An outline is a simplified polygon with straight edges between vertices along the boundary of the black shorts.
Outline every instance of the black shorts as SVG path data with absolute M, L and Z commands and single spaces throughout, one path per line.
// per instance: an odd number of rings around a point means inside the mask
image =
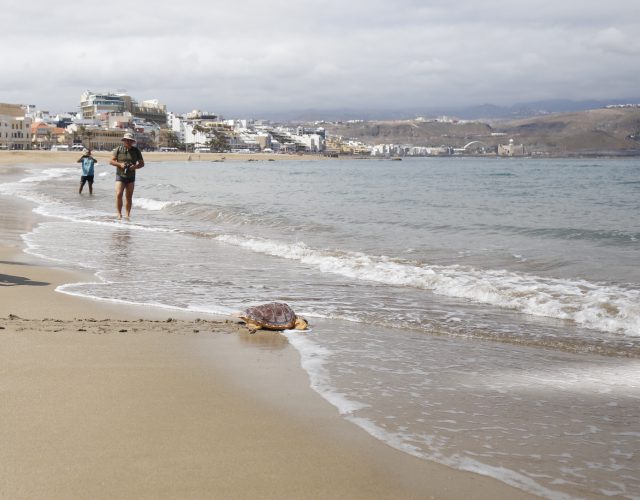
M 121 182 L 126 185 L 126 184 L 133 183 L 135 182 L 135 178 L 129 178 L 117 175 L 116 176 L 116 182 Z
M 94 175 L 90 175 L 84 176 L 85 175 L 81 176 L 81 182 L 84 183 L 88 181 L 89 183 L 93 183 L 94 181 Z

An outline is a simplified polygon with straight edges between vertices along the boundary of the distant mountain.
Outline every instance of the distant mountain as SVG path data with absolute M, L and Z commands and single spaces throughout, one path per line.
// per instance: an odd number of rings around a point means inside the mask
M 640 103 L 640 98 L 632 99 L 590 100 L 575 101 L 566 99 L 560 99 L 528 102 L 515 104 L 511 106 L 497 106 L 489 104 L 464 108 L 453 110 L 451 114 L 462 119 L 514 119 L 531 117 L 555 113 L 561 113 L 576 112 L 602 108 L 610 105 L 636 103 Z
M 310 109 L 263 113 L 262 117 L 273 121 L 306 123 L 317 121 L 378 120 L 395 120 L 412 119 L 418 117 L 433 117 L 446 116 L 470 120 L 518 119 L 556 113 L 576 112 L 600 108 L 614 104 L 640 103 L 640 97 L 635 98 L 602 100 L 586 100 L 576 101 L 565 99 L 558 99 L 517 103 L 510 106 L 500 106 L 488 103 L 480 105 L 461 107 L 452 106 L 430 107 L 418 107 L 411 109 L 354 109 L 350 108 L 330 109 Z
M 495 150 L 499 144 L 505 144 L 512 138 L 516 144 L 523 144 L 529 153 L 555 156 L 578 155 L 640 155 L 640 107 L 606 109 L 601 107 L 596 109 L 563 113 L 548 113 L 525 118 L 494 120 L 465 120 L 461 121 L 423 120 L 379 120 L 333 123 L 325 123 L 324 127 L 329 135 L 358 139 L 366 144 L 398 144 L 422 146 L 445 146 L 460 148 L 473 141 L 480 143 L 487 148 Z
M 284 111 L 276 111 L 261 114 L 261 118 L 277 122 L 298 123 L 308 123 L 318 121 L 337 121 L 360 120 L 395 119 L 407 118 L 406 112 L 399 112 L 368 110 L 364 111 L 360 110 L 344 108 L 338 109 L 311 109 Z

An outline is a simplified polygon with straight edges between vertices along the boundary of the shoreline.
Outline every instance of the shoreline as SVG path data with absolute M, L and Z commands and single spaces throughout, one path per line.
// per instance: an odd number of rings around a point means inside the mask
M 536 498 L 491 478 L 453 469 L 400 452 L 375 439 L 340 416 L 337 410 L 311 389 L 297 352 L 281 334 L 260 331 L 252 336 L 234 321 L 136 306 L 124 306 L 54 292 L 60 284 L 84 280 L 89 274 L 62 269 L 23 252 L 20 240 L 12 241 L 12 234 L 24 233 L 41 221 L 29 213 L 28 205 L 2 196 L 9 226 L 0 228 L 5 237 L 0 247 L 0 359 L 4 404 L 0 412 L 3 446 L 0 458 L 5 467 L 0 471 L 0 496 L 11 498 L 114 498 L 205 498 L 213 495 L 228 498 L 497 498 Z
M 289 161 L 293 160 L 302 161 L 327 160 L 331 158 L 318 154 L 286 154 L 264 153 L 195 153 L 173 152 L 142 152 L 146 162 L 185 161 L 212 162 L 231 161 Z M 82 155 L 82 151 L 54 151 L 32 150 L 0 150 L 0 165 L 35 164 L 47 163 L 56 164 L 75 164 Z M 97 159 L 99 164 L 107 165 L 111 158 L 111 151 L 93 151 L 93 156 Z
M 512 157 L 493 155 L 462 155 L 419 157 L 386 157 L 351 155 L 327 156 L 317 153 L 293 154 L 259 153 L 195 153 L 173 152 L 143 152 L 146 163 L 179 162 L 208 162 L 215 163 L 226 162 L 269 161 L 308 161 L 331 160 L 369 160 L 388 161 L 418 158 L 457 158 L 510 160 L 515 159 L 544 159 L 548 160 L 567 159 L 634 159 L 640 157 L 640 153 L 636 154 L 581 154 L 551 155 L 542 157 L 529 155 Z M 39 164 L 51 164 L 75 166 L 83 152 L 77 151 L 55 151 L 21 150 L 14 151 L 0 150 L 0 166 Z M 99 165 L 108 165 L 112 154 L 108 151 L 93 151 L 93 155 L 97 160 Z

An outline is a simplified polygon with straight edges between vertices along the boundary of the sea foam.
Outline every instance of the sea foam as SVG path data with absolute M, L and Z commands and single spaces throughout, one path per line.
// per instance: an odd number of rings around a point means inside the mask
M 134 207 L 143 209 L 151 211 L 159 211 L 164 209 L 168 207 L 177 206 L 184 202 L 178 201 L 166 201 L 144 198 L 134 198 L 133 203 Z
M 286 243 L 272 240 L 230 235 L 218 235 L 217 240 L 264 254 L 295 260 L 314 267 L 323 272 L 337 274 L 354 279 L 372 281 L 397 286 L 404 286 L 427 290 L 440 295 L 467 299 L 479 303 L 488 304 L 532 315 L 569 320 L 587 328 L 632 336 L 640 336 L 640 291 L 579 280 L 554 279 L 514 273 L 506 270 L 483 270 L 465 266 L 445 266 L 422 264 L 394 259 L 384 256 L 372 256 L 361 253 L 312 249 L 302 242 Z

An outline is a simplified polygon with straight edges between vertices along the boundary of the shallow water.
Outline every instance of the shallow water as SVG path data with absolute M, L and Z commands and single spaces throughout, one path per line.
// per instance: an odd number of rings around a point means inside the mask
M 96 282 L 64 285 L 64 293 L 223 314 L 270 300 L 286 301 L 312 321 L 311 333 L 287 332 L 290 342 L 299 349 L 313 386 L 348 418 L 377 437 L 409 453 L 492 476 L 548 498 L 611 496 L 640 498 L 640 481 L 637 476 L 640 423 L 637 410 L 640 388 L 640 167 L 633 160 L 481 160 L 446 158 L 397 162 L 374 160 L 298 162 L 156 163 L 139 172 L 132 222 L 114 220 L 112 171 L 98 164 L 94 196 L 77 196 L 78 168 L 38 168 L 0 186 L 0 193 L 35 201 L 38 213 L 53 217 L 24 237 L 30 252 L 69 266 L 82 266 L 97 273 Z

